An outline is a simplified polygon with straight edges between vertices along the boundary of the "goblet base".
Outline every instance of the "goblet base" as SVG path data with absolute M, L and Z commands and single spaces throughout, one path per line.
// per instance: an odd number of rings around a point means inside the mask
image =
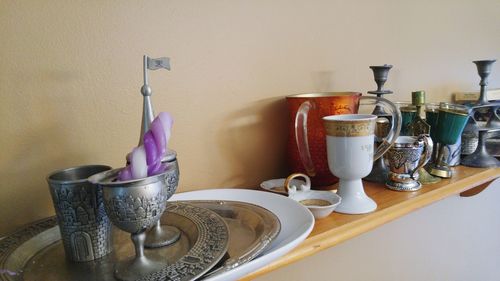
M 161 270 L 166 265 L 159 262 L 154 261 L 143 256 L 141 257 L 136 257 L 126 261 L 116 264 L 114 274 L 115 278 L 121 281 L 132 281 L 137 280 L 144 276 Z
M 395 181 L 388 179 L 386 183 L 385 182 L 386 187 L 392 190 L 399 191 L 403 191 L 410 192 L 419 190 L 422 186 L 420 182 L 415 180 L 410 180 L 405 182 L 401 182 Z
M 473 154 L 469 155 L 462 160 L 461 164 L 465 166 L 483 168 L 491 168 L 500 167 L 500 161 L 498 160 L 494 157 L 485 153 L 478 153 L 474 152 Z
M 430 174 L 436 176 L 443 178 L 451 178 L 452 174 L 452 172 L 449 167 L 445 166 L 436 165 L 431 168 Z
M 423 167 L 418 170 L 419 176 L 419 182 L 424 185 L 436 183 L 441 181 L 441 178 L 433 176 L 424 168 Z
M 156 226 L 149 230 L 146 234 L 146 239 L 144 245 L 147 248 L 156 248 L 166 246 L 172 244 L 177 241 L 180 237 L 180 230 L 175 227 L 166 225 L 162 225 L 158 223 Z
M 339 187 L 337 193 L 342 199 L 341 203 L 335 210 L 335 212 L 347 214 L 362 214 L 371 212 L 377 209 L 377 205 L 374 200 L 367 196 L 364 190 L 361 179 L 350 180 L 340 179 L 339 183 Z

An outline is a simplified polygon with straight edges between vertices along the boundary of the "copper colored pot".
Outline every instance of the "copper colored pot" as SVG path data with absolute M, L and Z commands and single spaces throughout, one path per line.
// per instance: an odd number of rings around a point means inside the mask
M 289 132 L 288 151 L 289 165 L 292 172 L 300 172 L 305 173 L 311 177 L 312 183 L 315 189 L 331 189 L 330 186 L 339 180 L 331 174 L 328 165 L 326 150 L 326 140 L 322 117 L 331 115 L 348 114 L 354 114 L 358 112 L 359 104 L 359 100 L 362 94 L 357 92 L 328 92 L 326 93 L 311 93 L 286 96 L 289 112 Z

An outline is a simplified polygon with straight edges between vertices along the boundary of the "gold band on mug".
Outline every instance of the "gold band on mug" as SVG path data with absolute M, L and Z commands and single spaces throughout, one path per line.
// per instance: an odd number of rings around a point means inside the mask
M 327 136 L 343 137 L 356 137 L 373 135 L 375 130 L 375 119 L 371 119 L 369 120 L 326 120 L 324 124 L 326 131 Z

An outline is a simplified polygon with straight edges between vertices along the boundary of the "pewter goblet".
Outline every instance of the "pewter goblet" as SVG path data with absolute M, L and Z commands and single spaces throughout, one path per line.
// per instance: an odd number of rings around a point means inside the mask
M 136 280 L 143 276 L 161 269 L 165 265 L 154 261 L 147 258 L 144 254 L 144 243 L 146 236 L 145 231 L 159 220 L 166 207 L 166 203 L 169 198 L 174 192 L 168 190 L 177 188 L 177 182 L 173 186 L 171 178 L 177 176 L 177 168 L 173 165 L 169 165 L 164 173 L 144 178 L 127 181 L 116 181 L 117 175 L 121 169 L 116 169 L 98 174 L 89 178 L 90 181 L 97 184 L 103 188 L 103 195 L 106 212 L 113 224 L 122 230 L 131 233 L 131 238 L 134 244 L 136 254 L 134 258 L 117 264 L 115 267 L 115 277 L 120 280 Z
M 177 241 L 180 237 L 180 230 L 174 226 L 166 225 L 162 225 L 159 219 L 156 224 L 150 229 L 146 233 L 146 239 L 144 244 L 146 248 L 154 248 L 166 246 L 171 244 Z M 163 164 L 173 166 L 169 175 L 167 179 L 168 183 L 167 188 L 167 197 L 170 198 L 175 192 L 178 184 L 179 178 L 179 167 L 175 151 L 169 150 L 166 157 L 162 161 Z

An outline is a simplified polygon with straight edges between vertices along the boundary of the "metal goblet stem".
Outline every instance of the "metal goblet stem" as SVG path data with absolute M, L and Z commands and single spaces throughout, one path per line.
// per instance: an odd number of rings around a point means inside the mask
M 437 159 L 434 167 L 432 167 L 430 173 L 435 176 L 438 176 L 444 178 L 450 178 L 451 176 L 451 170 L 450 168 L 444 160 L 444 155 L 445 145 L 441 144 L 439 148 L 439 151 Z
M 145 256 L 144 251 L 144 244 L 146 237 L 145 229 L 140 232 L 131 234 L 131 239 L 134 245 L 135 251 L 135 257 L 124 262 L 118 263 L 115 267 L 115 277 L 119 280 L 127 281 L 136 280 L 145 275 L 161 270 L 164 264 L 151 260 Z

